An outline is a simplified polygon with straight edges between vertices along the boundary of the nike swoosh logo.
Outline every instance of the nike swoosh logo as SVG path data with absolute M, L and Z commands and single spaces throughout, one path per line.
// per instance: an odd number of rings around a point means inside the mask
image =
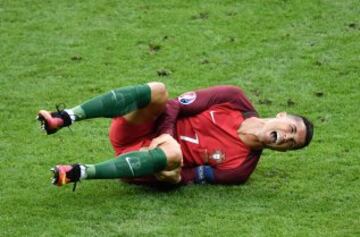
M 132 166 L 130 160 L 132 158 L 128 157 L 125 157 L 125 159 L 130 169 L 130 171 L 131 171 L 133 176 L 135 176 Z
M 180 136 L 180 139 L 191 143 L 198 144 L 199 144 L 199 139 L 197 134 L 195 134 L 195 138 L 190 137 L 186 136 Z
M 211 116 L 211 118 L 213 122 L 213 123 L 217 124 L 216 123 L 214 116 L 215 111 L 211 111 L 209 112 Z

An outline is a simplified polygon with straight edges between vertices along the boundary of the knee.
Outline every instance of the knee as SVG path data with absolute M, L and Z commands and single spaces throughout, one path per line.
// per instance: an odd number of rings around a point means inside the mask
M 160 104 L 164 104 L 167 102 L 168 98 L 168 92 L 166 87 L 164 83 L 160 82 L 150 82 L 148 84 L 151 89 L 151 99 L 152 103 Z
M 171 146 L 170 151 L 170 158 L 172 158 L 176 164 L 175 166 L 178 167 L 181 165 L 183 159 L 183 155 L 181 150 L 180 145 L 177 141 L 174 140 L 174 142 Z
M 183 160 L 183 156 L 180 145 L 174 138 L 169 135 L 165 134 L 164 133 L 161 137 L 166 139 L 166 141 L 159 146 L 164 152 L 167 158 L 167 165 L 166 170 L 172 170 L 177 168 L 181 166 Z
M 181 167 L 182 161 L 183 161 L 183 157 L 182 152 L 179 145 L 178 144 L 173 144 L 172 146 L 168 148 L 167 153 L 168 151 L 167 162 L 167 170 L 172 170 Z

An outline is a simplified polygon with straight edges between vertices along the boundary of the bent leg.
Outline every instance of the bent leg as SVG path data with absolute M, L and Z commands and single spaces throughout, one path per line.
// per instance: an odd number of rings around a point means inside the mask
M 56 112 L 51 112 L 44 110 L 39 110 L 37 118 L 41 123 L 41 128 L 46 131 L 47 134 L 52 134 L 56 132 L 61 128 L 69 126 L 76 121 L 87 119 L 103 117 L 110 118 L 122 116 L 129 122 L 135 124 L 139 124 L 156 119 L 166 107 L 167 97 L 167 92 L 164 84 L 159 82 L 152 82 L 147 84 L 120 88 L 111 91 L 102 95 L 93 98 L 71 109 L 59 110 Z
M 93 98 L 67 111 L 76 121 L 86 119 L 102 117 L 111 118 L 119 116 L 127 115 L 126 120 L 137 122 L 143 122 L 138 118 L 149 119 L 161 113 L 165 106 L 167 99 L 167 92 L 163 83 L 157 82 L 152 82 L 144 85 L 130 86 L 116 89 L 102 95 Z
M 140 177 L 157 173 L 161 171 L 171 171 L 181 167 L 182 155 L 179 145 L 176 140 L 169 135 L 161 135 L 160 137 L 153 139 L 155 140 L 155 147 L 146 151 L 138 151 L 122 154 L 117 159 L 113 159 L 100 163 L 92 165 L 84 165 L 84 174 L 81 175 L 81 179 L 105 179 L 128 178 Z M 170 180 L 165 180 L 172 183 L 176 183 L 180 181 L 180 175 Z
M 156 82 L 147 83 L 151 89 L 151 103 L 142 109 L 136 110 L 124 116 L 113 118 L 109 131 L 109 135 L 110 141 L 115 151 L 115 154 L 118 155 L 126 152 L 139 150 L 142 147 L 148 147 L 151 141 L 155 136 L 156 127 L 155 120 L 165 110 L 168 97 L 168 93 L 164 84 Z

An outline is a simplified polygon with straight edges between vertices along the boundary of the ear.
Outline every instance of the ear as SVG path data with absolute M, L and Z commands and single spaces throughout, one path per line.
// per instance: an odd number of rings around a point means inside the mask
M 287 113 L 285 112 L 279 112 L 276 116 L 276 118 L 283 118 L 287 116 Z

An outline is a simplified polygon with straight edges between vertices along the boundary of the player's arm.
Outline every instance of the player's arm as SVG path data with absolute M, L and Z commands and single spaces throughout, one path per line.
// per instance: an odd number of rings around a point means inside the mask
M 249 177 L 256 167 L 260 156 L 260 152 L 253 152 L 247 159 L 246 161 L 239 166 L 231 169 L 217 169 L 216 167 L 212 167 L 208 165 L 199 166 L 194 168 L 182 168 L 181 173 L 181 183 L 186 184 L 190 183 L 203 184 L 207 183 L 214 184 L 240 184 L 246 182 Z
M 249 172 L 245 172 L 239 167 L 232 169 L 224 170 L 220 170 L 207 165 L 202 165 L 204 166 L 200 166 L 193 168 L 182 168 L 181 175 L 181 183 L 186 184 L 192 183 L 199 184 L 241 184 L 245 182 L 251 174 Z
M 219 104 L 228 103 L 235 109 L 245 113 L 257 115 L 255 110 L 247 98 L 244 93 L 239 87 L 233 86 L 217 86 L 199 90 L 192 92 L 188 92 L 183 94 L 177 98 L 169 101 L 166 109 L 160 119 L 158 134 L 167 133 L 173 135 L 174 131 L 175 122 L 178 117 L 183 117 L 195 115 L 202 112 L 207 109 L 214 105 Z
M 195 99 L 189 101 L 187 94 L 192 93 L 190 92 L 184 94 L 177 98 L 177 102 L 180 107 L 179 116 L 191 116 L 200 113 L 205 110 L 216 104 L 229 103 L 233 106 L 234 109 L 239 110 L 243 112 L 255 112 L 255 110 L 247 98 L 244 93 L 239 87 L 233 86 L 217 86 L 204 89 L 202 89 L 194 92 Z

